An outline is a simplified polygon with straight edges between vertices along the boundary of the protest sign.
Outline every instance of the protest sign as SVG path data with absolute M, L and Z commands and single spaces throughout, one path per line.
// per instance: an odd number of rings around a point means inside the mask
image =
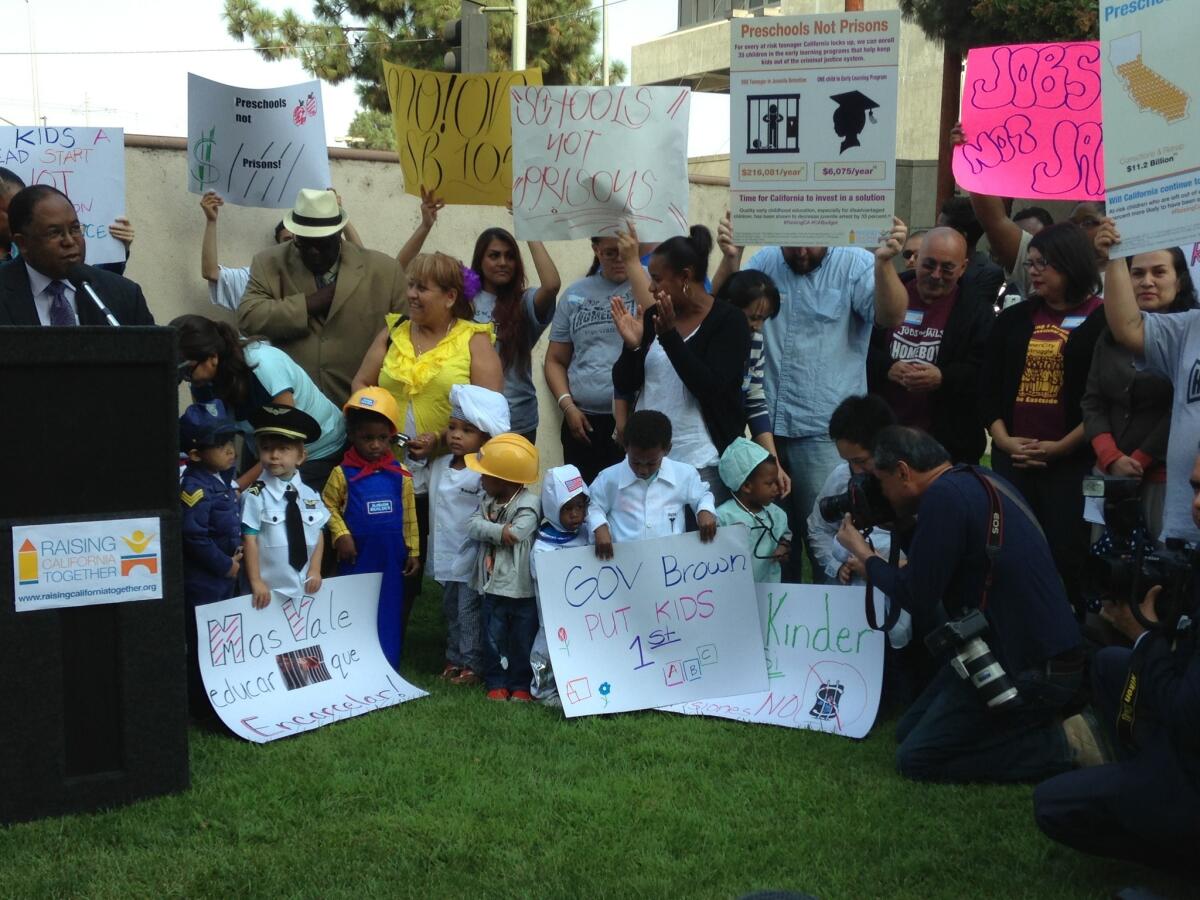
M 1194 54 L 1200 38 L 1200 23 L 1194 5 L 1180 0 L 1160 0 L 1154 3 L 1105 4 L 1100 24 L 1106 156 L 1107 214 L 1116 220 L 1123 240 L 1110 251 L 1116 257 L 1193 243 L 1200 235 L 1200 117 L 1196 116 Z
M 505 205 L 512 196 L 512 144 L 508 91 L 514 86 L 542 84 L 540 69 L 474 74 L 457 74 L 413 69 L 383 61 L 384 74 L 406 192 L 418 197 L 422 186 L 450 204 Z
M 12 530 L 13 567 L 15 610 L 20 612 L 94 605 L 162 598 L 162 565 L 159 518 L 150 517 L 14 526 Z
M 214 189 L 228 202 L 243 206 L 281 209 L 292 207 L 300 189 L 324 189 L 331 185 L 320 81 L 313 81 L 267 89 L 251 89 L 227 85 L 188 73 L 188 191 L 198 194 Z
M 363 574 L 325 579 L 316 595 L 291 598 L 273 592 L 270 605 L 260 611 L 252 608 L 250 595 L 195 607 L 199 663 L 206 694 L 218 716 L 233 733 L 251 742 L 264 743 L 428 695 L 396 674 L 383 655 L 378 638 L 377 619 L 381 574 Z
M 614 558 L 601 561 L 589 547 L 539 555 L 537 573 L 540 604 L 558 690 L 567 717 L 645 709 L 717 695 L 733 695 L 764 690 L 767 684 L 750 567 L 747 530 L 739 525 L 719 529 L 713 543 L 702 544 L 697 533 L 614 545 Z
M 85 262 L 92 265 L 125 261 L 125 246 L 108 232 L 110 224 L 125 212 L 125 177 L 123 129 L 65 126 L 0 126 L 0 165 L 14 172 L 28 186 L 40 184 L 52 186 L 66 194 L 75 207 L 83 232 L 86 249 Z
M 895 172 L 900 14 L 894 11 L 738 19 L 731 21 L 730 145 L 731 157 L 731 211 L 734 234 L 738 243 L 875 247 L 882 232 L 891 229 L 895 198 Z
M 1009 45 L 974 49 L 968 53 L 961 117 L 967 143 L 954 149 L 953 166 L 956 182 L 966 190 L 990 195 L 1067 200 L 1102 200 L 1104 196 L 1103 137 L 1099 43 L 1092 42 Z
M 769 683 L 767 692 L 749 695 L 700 699 L 667 707 L 663 711 L 694 715 L 709 715 L 745 722 L 823 731 L 853 738 L 863 738 L 871 729 L 878 711 L 882 681 L 884 654 L 884 633 L 869 629 L 864 612 L 864 588 L 820 585 L 758 584 L 756 588 Z
M 688 192 L 687 151 L 690 89 L 677 87 L 553 87 L 512 88 L 511 92 L 513 147 L 513 211 L 516 236 L 531 240 L 573 239 L 614 233 L 632 221 L 641 240 L 659 241 L 688 232 Z

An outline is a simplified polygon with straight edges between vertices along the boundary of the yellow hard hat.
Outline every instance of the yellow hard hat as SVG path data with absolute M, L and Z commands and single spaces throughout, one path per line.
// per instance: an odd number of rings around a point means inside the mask
M 370 386 L 353 393 L 343 407 L 343 411 L 354 408 L 378 414 L 386 418 L 397 432 L 402 431 L 399 407 L 390 392 L 383 388 L 375 386 Z
M 539 459 L 537 449 L 523 436 L 513 433 L 503 433 L 492 438 L 483 445 L 478 453 L 465 455 L 464 462 L 471 470 L 507 481 L 522 484 L 530 484 L 537 481 L 539 476 Z

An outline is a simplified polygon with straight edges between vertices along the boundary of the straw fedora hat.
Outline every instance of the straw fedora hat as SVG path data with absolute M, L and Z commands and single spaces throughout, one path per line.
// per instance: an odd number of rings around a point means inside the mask
M 320 238 L 339 233 L 349 221 L 339 206 L 334 192 L 330 190 L 300 189 L 293 210 L 286 213 L 283 218 L 284 226 L 296 236 L 311 238 Z

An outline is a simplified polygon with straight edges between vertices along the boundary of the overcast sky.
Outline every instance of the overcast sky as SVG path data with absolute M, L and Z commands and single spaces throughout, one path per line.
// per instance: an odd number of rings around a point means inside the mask
M 124 127 L 127 132 L 184 136 L 187 128 L 186 77 L 189 71 L 229 84 L 263 89 L 309 79 L 296 61 L 269 62 L 227 34 L 222 18 L 223 0 L 159 0 L 4 0 L 4 28 L 0 30 L 0 117 L 21 125 L 35 124 L 38 111 L 50 124 Z M 677 28 L 677 0 L 610 0 L 610 56 L 629 64 L 631 43 L 646 41 Z M 351 82 L 336 86 L 322 85 L 329 144 L 344 136 L 359 104 Z M 693 123 L 710 117 L 693 108 L 691 155 L 727 150 L 727 132 L 714 137 L 711 125 L 702 132 Z M 268 6 L 280 10 L 291 6 L 308 19 L 312 3 L 268 0 Z

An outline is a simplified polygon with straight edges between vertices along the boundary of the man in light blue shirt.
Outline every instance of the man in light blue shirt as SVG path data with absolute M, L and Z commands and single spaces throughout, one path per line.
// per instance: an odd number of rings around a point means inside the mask
M 866 360 L 872 326 L 895 327 L 901 323 L 907 306 L 884 293 L 876 300 L 876 269 L 889 265 L 906 240 L 907 228 L 896 218 L 891 230 L 883 233 L 875 256 L 860 247 L 765 247 L 753 255 L 746 267 L 764 272 L 774 280 L 782 301 L 779 315 L 764 322 L 765 362 L 764 387 L 776 445 L 793 483 L 788 512 L 793 534 L 801 537 L 812 561 L 814 581 L 824 582 L 824 570 L 813 558 L 807 537 L 807 517 L 828 475 L 841 461 L 827 431 L 834 410 L 845 397 L 867 393 Z M 723 257 L 714 279 L 714 291 L 741 266 L 742 247 L 734 243 L 728 212 L 717 233 Z M 792 573 L 785 572 L 785 580 L 800 582 L 801 555 L 792 553 Z

